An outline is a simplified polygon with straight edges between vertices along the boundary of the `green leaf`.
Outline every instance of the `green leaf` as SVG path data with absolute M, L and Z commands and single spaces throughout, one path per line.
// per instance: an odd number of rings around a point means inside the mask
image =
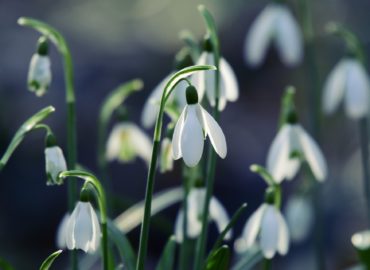
M 44 35 L 53 42 L 58 49 L 62 54 L 67 54 L 69 50 L 67 46 L 64 38 L 56 29 L 49 25 L 41 21 L 32 18 L 22 17 L 18 19 L 18 24 L 22 26 L 26 26 L 34 29 Z
M 124 233 L 123 233 L 116 227 L 112 221 L 108 220 L 108 236 L 112 242 L 116 245 L 117 248 L 122 261 L 125 266 L 125 270 L 135 270 L 136 256 L 131 244 L 127 238 Z
M 229 269 L 230 259 L 231 251 L 230 253 L 230 248 L 226 245 L 219 247 L 214 253 L 213 252 L 207 261 L 206 264 L 206 270 L 227 270 Z
M 174 269 L 175 254 L 176 248 L 176 241 L 174 236 L 171 236 L 168 241 L 163 251 L 160 259 L 156 268 L 156 270 L 170 270 Z
M 53 112 L 55 111 L 54 107 L 50 106 L 41 110 L 35 114 L 23 123 L 14 136 L 7 149 L 0 161 L 0 171 L 2 170 L 15 150 L 22 141 L 27 133 L 30 131 L 38 124 L 46 118 Z
M 294 99 L 295 95 L 295 88 L 293 86 L 289 86 L 286 88 L 281 101 L 281 108 L 279 120 L 279 124 L 278 128 L 280 129 L 282 125 L 286 123 L 287 121 L 288 115 L 293 111 L 295 111 Z
M 145 202 L 141 201 L 128 209 L 117 217 L 114 221 L 119 230 L 125 233 L 129 232 L 136 227 L 141 224 L 143 218 L 144 212 Z M 184 194 L 183 187 L 174 187 L 176 188 L 171 188 L 158 193 L 153 195 L 152 205 L 151 210 L 151 214 L 152 216 L 172 205 L 181 201 L 182 201 Z
M 47 258 L 42 264 L 40 268 L 40 270 L 46 270 L 50 269 L 50 268 L 54 261 L 63 251 L 64 250 L 59 250 L 53 253 L 49 256 Z
M 0 259 L 0 269 L 5 270 L 14 270 L 14 269 L 8 262 L 1 258 Z
M 243 254 L 242 253 L 241 257 L 231 269 L 232 270 L 246 270 L 253 269 L 253 268 L 257 263 L 261 262 L 264 258 L 260 249 L 255 245 L 256 246 L 253 246 L 249 249 Z

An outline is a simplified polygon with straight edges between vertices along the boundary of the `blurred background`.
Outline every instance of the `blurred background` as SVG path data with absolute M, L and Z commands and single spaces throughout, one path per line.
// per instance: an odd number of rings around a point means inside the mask
M 139 124 L 142 107 L 149 93 L 173 68 L 173 57 L 183 45 L 177 33 L 186 28 L 201 40 L 206 31 L 197 9 L 198 4 L 206 4 L 217 22 L 223 55 L 234 68 L 240 85 L 240 99 L 235 103 L 229 103 L 221 118 L 221 125 L 228 141 L 228 157 L 218 161 L 215 196 L 222 201 L 231 215 L 244 202 L 248 202 L 248 208 L 239 221 L 234 231 L 234 236 L 239 236 L 247 218 L 263 202 L 264 182 L 248 170 L 252 163 L 264 164 L 268 148 L 276 133 L 281 95 L 286 85 L 294 85 L 297 89 L 297 106 L 302 124 L 311 132 L 309 95 L 314 86 L 309 74 L 306 57 L 299 67 L 287 68 L 281 63 L 275 50 L 271 49 L 263 65 L 257 69 L 249 69 L 243 59 L 243 45 L 246 34 L 252 22 L 269 1 L 257 0 L 212 0 L 206 1 L 150 0 L 85 0 L 43 1 L 1 0 L 0 5 L 0 48 L 1 54 L 0 77 L 0 154 L 4 152 L 16 130 L 30 116 L 47 105 L 54 105 L 57 111 L 46 121 L 55 132 L 62 148 L 66 150 L 66 113 L 64 101 L 64 79 L 61 59 L 52 45 L 50 56 L 52 61 L 53 81 L 47 95 L 40 99 L 27 90 L 27 75 L 30 58 L 34 52 L 39 35 L 35 31 L 18 26 L 16 22 L 20 16 L 34 17 L 52 25 L 63 33 L 71 49 L 74 63 L 78 129 L 78 162 L 96 172 L 97 118 L 102 100 L 120 83 L 139 77 L 145 82 L 144 90 L 130 97 L 126 103 L 132 120 Z M 57 227 L 66 210 L 66 186 L 47 187 L 44 169 L 44 134 L 40 130 L 29 134 L 0 174 L 0 257 L 5 258 L 17 269 L 36 269 L 49 254 L 56 249 L 55 238 Z M 323 238 L 326 269 L 345 269 L 356 263 L 357 258 L 350 241 L 351 234 L 366 228 L 357 122 L 349 121 L 341 112 L 329 118 L 322 118 L 318 140 L 328 161 L 330 178 L 318 188 L 323 218 Z M 370 1 L 321 0 L 310 1 L 314 27 L 317 67 L 320 89 L 328 73 L 345 53 L 343 41 L 326 35 L 324 28 L 328 21 L 337 21 L 346 25 L 356 33 L 364 43 L 366 53 L 370 50 L 368 33 Z M 113 162 L 110 166 L 115 191 L 124 211 L 127 202 L 138 202 L 144 198 L 146 175 L 146 165 L 139 160 L 133 164 L 124 165 Z M 279 258 L 273 269 L 316 269 L 314 237 L 310 237 L 300 243 L 293 243 L 288 256 Z M 149 245 L 149 262 L 155 262 L 173 228 L 173 221 L 178 209 L 177 204 L 162 213 L 151 229 Z M 155 191 L 181 185 L 180 162 L 176 162 L 176 171 L 157 175 Z M 288 198 L 302 183 L 302 176 L 292 182 L 284 183 L 284 197 Z M 300 17 L 299 4 L 304 0 L 287 0 L 296 18 Z M 134 247 L 138 247 L 139 233 L 138 227 L 128 235 Z M 55 269 L 62 269 L 69 260 L 65 253 L 56 263 Z M 147 130 L 147 135 L 152 136 L 152 130 Z

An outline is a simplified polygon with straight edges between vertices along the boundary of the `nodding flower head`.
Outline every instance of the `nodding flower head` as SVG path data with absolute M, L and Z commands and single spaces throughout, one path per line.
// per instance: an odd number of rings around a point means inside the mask
M 200 160 L 202 156 L 204 144 L 204 138 L 208 135 L 213 146 L 216 152 L 221 158 L 225 158 L 227 153 L 226 139 L 219 125 L 207 111 L 198 103 L 196 87 L 189 86 L 186 91 L 187 104 L 183 110 L 176 124 L 172 140 L 172 146 L 173 156 L 175 160 L 183 157 L 185 164 L 190 167 L 196 166 Z
M 46 37 L 41 37 L 38 42 L 38 48 L 36 53 L 32 56 L 29 68 L 28 77 L 28 87 L 30 91 L 35 93 L 37 96 L 41 96 L 45 94 L 50 84 L 52 79 L 51 66 L 50 60 L 48 54 L 48 43 Z
M 67 166 L 65 158 L 62 151 L 60 147 L 56 145 L 56 140 L 54 136 L 55 135 L 49 134 L 48 133 L 46 141 L 45 156 L 45 165 L 47 177 L 47 185 L 59 185 L 63 183 L 63 181 L 62 180 L 58 178 L 59 173 L 67 170 Z

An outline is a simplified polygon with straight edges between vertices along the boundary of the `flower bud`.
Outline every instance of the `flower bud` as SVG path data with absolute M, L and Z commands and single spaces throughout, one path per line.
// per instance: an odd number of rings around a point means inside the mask
M 61 148 L 55 145 L 56 146 L 46 147 L 45 152 L 45 156 L 47 180 L 47 185 L 60 185 L 63 183 L 62 180 L 58 178 L 59 173 L 67 170 L 67 167 L 65 159 L 62 151 Z

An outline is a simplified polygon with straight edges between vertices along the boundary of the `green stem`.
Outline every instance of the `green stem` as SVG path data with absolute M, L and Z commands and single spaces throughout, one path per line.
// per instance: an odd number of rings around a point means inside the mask
M 266 270 L 270 270 L 272 265 L 272 261 L 271 259 L 267 259 L 265 258 L 263 262 L 263 269 Z
M 186 172 L 185 174 L 186 167 L 187 166 L 183 165 L 183 182 L 184 196 L 182 204 L 183 206 L 183 211 L 184 215 L 183 222 L 183 241 L 180 247 L 180 254 L 179 265 L 178 269 L 181 270 L 185 270 L 189 269 L 189 261 L 188 257 L 189 247 L 189 242 L 187 230 L 188 222 L 188 214 L 187 216 L 188 209 L 188 205 L 187 201 L 189 190 L 188 186 L 188 182 L 186 178 Z
M 369 223 L 370 225 L 370 175 L 369 160 L 370 162 L 369 155 L 369 130 L 368 119 L 364 118 L 360 120 L 359 127 L 360 134 L 361 150 L 362 163 L 363 171 L 363 176 L 365 196 L 367 207 L 367 214 Z

